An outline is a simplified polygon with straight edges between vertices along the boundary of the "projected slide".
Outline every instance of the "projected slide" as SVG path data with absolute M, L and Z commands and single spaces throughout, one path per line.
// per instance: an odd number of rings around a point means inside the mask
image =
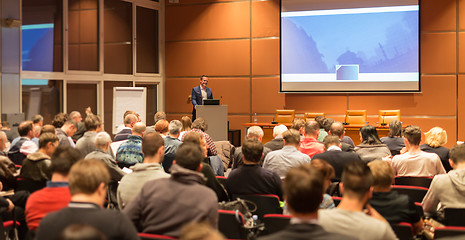
M 411 91 L 419 91 L 419 9 L 418 5 L 402 5 L 398 6 L 368 7 L 281 12 L 281 91 Z
M 53 71 L 53 50 L 54 24 L 35 24 L 31 25 L 22 25 L 22 58 L 23 70 L 36 71 Z

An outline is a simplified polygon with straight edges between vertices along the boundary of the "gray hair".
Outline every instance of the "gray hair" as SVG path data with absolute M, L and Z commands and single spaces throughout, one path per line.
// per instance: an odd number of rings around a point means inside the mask
M 97 147 L 103 147 L 107 144 L 112 142 L 111 138 L 109 134 L 103 131 L 97 134 L 94 142 Z
M 247 138 L 255 137 L 256 138 L 263 137 L 264 135 L 264 133 L 261 127 L 257 126 L 253 126 L 249 128 L 248 127 L 247 134 Z
M 169 124 L 169 133 L 172 135 L 177 135 L 180 131 L 182 127 L 182 125 L 181 121 L 177 120 L 172 120 Z
M 288 130 L 286 126 L 282 124 L 279 125 L 274 127 L 273 132 L 273 137 L 280 136 L 282 136 L 283 133 Z
M 73 119 L 79 115 L 80 116 L 81 115 L 80 112 L 76 111 L 72 111 L 69 115 L 69 118 Z

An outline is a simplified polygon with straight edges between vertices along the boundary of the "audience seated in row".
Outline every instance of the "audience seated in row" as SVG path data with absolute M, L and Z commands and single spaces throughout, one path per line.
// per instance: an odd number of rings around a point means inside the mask
M 434 127 L 425 133 L 425 143 L 419 146 L 422 151 L 433 153 L 436 153 L 439 157 L 446 171 L 447 172 L 453 169 L 449 163 L 449 149 L 443 146 L 443 145 L 447 143 L 447 134 L 445 130 L 439 127 Z
M 405 147 L 404 140 L 402 137 L 402 124 L 399 120 L 395 119 L 389 123 L 389 135 L 380 139 L 382 143 L 387 145 L 387 146 L 391 152 L 391 156 L 394 156 L 400 154 L 401 150 Z
M 217 155 L 216 147 L 211 137 L 205 132 L 208 128 L 208 124 L 207 123 L 203 118 L 199 117 L 200 118 L 196 118 L 192 124 L 192 129 L 188 131 L 187 131 L 186 135 L 187 134 L 191 132 L 195 132 L 199 133 L 203 135 L 206 142 L 207 143 L 208 155 L 211 156 Z M 184 137 L 180 140 L 184 142 Z
M 35 152 L 38 150 L 38 146 L 31 140 L 33 136 L 33 121 L 25 121 L 20 123 L 18 127 L 18 131 L 20 138 L 17 143 L 13 144 L 9 150 L 8 156 L 16 165 L 21 165 L 23 161 L 27 156 L 27 155 Z
M 288 130 L 286 126 L 281 124 L 279 125 L 274 127 L 273 130 L 273 139 L 270 141 L 264 144 L 264 147 L 271 149 L 271 151 L 279 150 L 283 148 L 284 146 L 283 137 L 283 133 Z
M 365 163 L 375 160 L 390 156 L 391 152 L 387 146 L 380 141 L 377 131 L 375 127 L 370 125 L 365 125 L 360 130 L 360 138 L 361 142 L 354 150 L 361 158 Z
M 328 209 L 335 208 L 335 205 L 333 200 L 330 195 L 326 193 L 327 190 L 335 176 L 335 172 L 333 167 L 327 162 L 324 160 L 314 158 L 316 159 L 312 159 L 309 165 L 313 167 L 318 170 L 321 174 L 323 178 L 324 182 L 324 186 L 323 191 L 324 189 L 323 199 L 320 205 L 321 210 L 322 209 Z M 324 138 L 326 139 L 329 135 L 328 135 Z
M 315 121 L 309 121 L 305 123 L 304 132 L 304 136 L 300 141 L 299 147 L 299 151 L 307 155 L 311 158 L 316 154 L 324 152 L 324 145 L 316 140 L 319 134 L 318 123 Z
M 345 134 L 344 125 L 340 122 L 334 122 L 331 126 L 329 132 L 330 135 L 334 135 L 338 137 L 340 139 L 341 143 L 341 150 L 345 152 L 353 152 L 354 150 L 353 142 L 350 144 L 343 141 L 344 138 L 348 138 L 352 141 L 349 137 L 345 136 Z
M 132 133 L 131 128 L 138 122 L 138 118 L 134 111 L 126 111 L 124 117 L 124 125 L 114 137 L 114 141 L 116 142 L 117 141 L 127 140 L 130 134 L 131 135 Z
M 146 133 L 155 132 L 155 125 L 161 120 L 166 120 L 167 117 L 165 112 L 161 111 L 159 111 L 154 114 L 154 125 L 152 126 L 147 126 Z
M 168 131 L 169 129 L 169 133 L 164 139 L 164 157 L 162 165 L 164 169 L 168 174 L 178 148 L 182 143 L 178 138 L 180 136 L 180 132 L 182 127 L 182 123 L 178 120 L 172 120 L 169 124 Z
M 116 160 L 120 166 L 124 166 L 128 167 L 136 164 L 137 163 L 142 163 L 144 156 L 141 149 L 142 145 L 142 138 L 145 132 L 146 128 L 145 124 L 141 122 L 138 122 L 132 125 L 131 134 L 128 135 L 127 141 L 121 144 L 118 149 L 116 155 Z
M 256 139 L 261 143 L 263 138 L 264 134 L 264 133 L 261 127 L 257 126 L 252 126 L 247 129 L 247 134 L 246 136 L 248 140 Z M 244 164 L 243 159 L 242 146 L 240 146 L 235 148 L 232 157 L 232 169 L 235 169 Z M 264 159 L 268 153 L 272 151 L 271 149 L 267 147 L 263 147 L 263 154 L 260 159 L 259 164 L 262 165 Z
M 81 153 L 83 158 L 89 154 L 90 153 L 96 150 L 96 147 L 94 143 L 96 137 L 99 132 L 103 131 L 102 121 L 100 116 L 91 114 L 87 116 L 84 122 L 86 130 L 88 131 L 85 131 L 82 137 L 78 139 L 76 143 L 76 147 Z

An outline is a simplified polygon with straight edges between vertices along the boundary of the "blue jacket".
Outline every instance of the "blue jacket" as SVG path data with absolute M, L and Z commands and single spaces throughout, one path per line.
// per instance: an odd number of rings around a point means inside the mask
M 202 93 L 201 92 L 200 86 L 197 86 L 192 89 L 191 99 L 194 108 L 197 105 L 203 105 Z M 207 87 L 206 89 L 207 95 L 207 99 L 213 99 L 212 91 L 211 89 Z

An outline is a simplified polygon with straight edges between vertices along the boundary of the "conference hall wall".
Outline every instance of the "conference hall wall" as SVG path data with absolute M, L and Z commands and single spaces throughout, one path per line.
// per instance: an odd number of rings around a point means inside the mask
M 376 124 L 378 109 L 400 109 L 403 123 L 419 125 L 424 132 L 435 126 L 440 126 L 446 129 L 449 141 L 446 146 L 452 147 L 456 140 L 465 140 L 465 94 L 463 90 L 465 85 L 465 0 L 421 0 L 421 93 L 383 94 L 291 94 L 279 93 L 279 13 L 279 1 L 275 0 L 247 1 L 235 0 L 181 0 L 175 5 L 166 0 L 166 111 L 170 119 L 178 119 L 184 115 L 190 115 L 193 106 L 187 101 L 193 87 L 199 84 L 199 77 L 203 74 L 210 75 L 209 87 L 213 88 L 215 98 L 222 96 L 223 103 L 229 106 L 230 129 L 243 129 L 242 124 L 251 121 L 253 114 L 257 113 L 259 122 L 271 122 L 276 109 L 295 109 L 296 113 L 313 112 L 322 112 L 338 121 L 343 121 L 345 109 L 368 109 L 369 123 Z

